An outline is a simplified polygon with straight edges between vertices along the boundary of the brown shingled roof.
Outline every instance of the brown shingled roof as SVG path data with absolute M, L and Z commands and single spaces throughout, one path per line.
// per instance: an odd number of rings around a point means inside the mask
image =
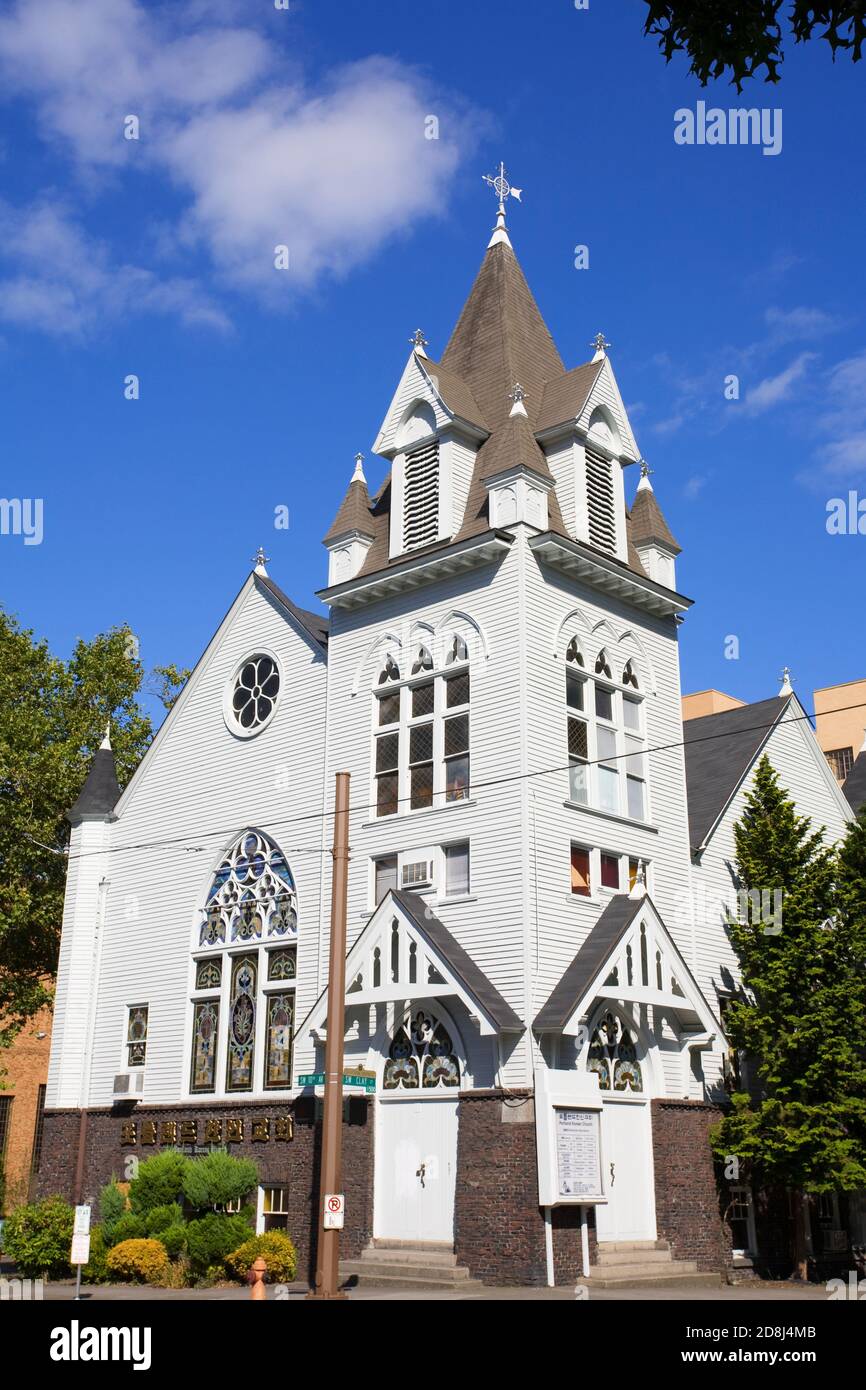
M 545 383 L 535 426 L 537 433 L 575 419 L 581 414 L 594 384 L 603 365 L 601 360 L 580 365 Z
M 348 532 L 357 531 L 364 535 L 371 536 L 375 534 L 370 509 L 370 501 L 366 484 L 362 479 L 353 477 L 336 516 L 323 541 L 325 545 Z
M 639 487 L 631 509 L 631 540 L 636 545 L 647 542 L 659 541 L 679 554 L 681 549 L 668 527 L 651 487 Z
M 451 413 L 489 432 L 489 428 L 483 418 L 483 414 L 468 385 L 455 371 L 426 357 L 419 359 L 424 370 L 432 378 L 438 394 Z

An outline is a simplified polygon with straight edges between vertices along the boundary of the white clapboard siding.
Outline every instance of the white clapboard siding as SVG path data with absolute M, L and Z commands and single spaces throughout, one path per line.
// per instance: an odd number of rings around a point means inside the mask
M 747 794 L 753 783 L 756 762 L 736 793 L 692 871 L 694 911 L 698 946 L 697 979 L 713 1008 L 719 994 L 728 994 L 740 978 L 737 960 L 724 925 L 729 911 L 736 907 L 736 890 L 730 873 L 736 861 L 734 827 L 745 811 Z M 833 844 L 843 837 L 850 815 L 828 768 L 810 725 L 805 720 L 783 719 L 771 733 L 763 749 L 777 773 L 782 786 L 794 800 L 798 814 L 810 816 L 815 829 L 824 827 L 826 844 Z
M 120 817 L 111 829 L 107 895 L 89 1095 L 90 1105 L 110 1104 L 113 1076 L 122 1069 L 126 1005 L 147 1002 L 150 1009 L 146 1070 L 146 1100 L 153 1103 L 173 1103 L 186 1094 L 189 1066 L 191 958 L 194 925 L 222 853 L 246 826 L 265 831 L 283 849 L 295 880 L 299 907 L 297 1007 L 302 1012 L 313 1002 L 316 981 L 320 907 L 322 776 L 324 760 L 325 665 L 322 652 L 268 594 L 253 585 L 239 600 L 120 804 Z M 262 733 L 245 740 L 230 733 L 223 719 L 223 696 L 240 661 L 263 648 L 278 656 L 282 687 L 276 713 Z M 64 1017 L 68 973 L 62 956 L 58 990 L 58 1014 Z

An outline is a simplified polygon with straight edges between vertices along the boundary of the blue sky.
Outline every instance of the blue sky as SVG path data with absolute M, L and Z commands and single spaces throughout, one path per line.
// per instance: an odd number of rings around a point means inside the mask
M 640 0 L 591 0 L 588 12 L 560 0 L 529 6 L 509 0 L 442 0 L 432 9 L 398 0 L 292 0 L 288 13 L 251 0 L 196 0 L 181 7 L 110 0 L 18 0 L 0 16 L 0 496 L 44 499 L 43 543 L 0 535 L 0 600 L 65 655 L 75 639 L 127 621 L 140 638 L 143 662 L 193 664 L 239 588 L 257 544 L 267 547 L 272 575 L 298 602 L 314 608 L 327 571 L 321 543 L 361 448 L 372 487 L 385 470 L 369 450 L 419 324 L 439 356 L 479 265 L 496 209 L 480 178 L 503 157 L 524 201 L 508 210 L 514 248 L 568 366 L 588 359 L 590 338 L 601 328 L 661 504 L 682 547 L 678 586 L 697 601 L 680 633 L 684 690 L 716 686 L 749 700 L 773 695 L 786 662 L 809 709 L 812 688 L 864 676 L 862 604 L 865 537 L 827 534 L 827 500 L 866 488 L 866 326 L 863 315 L 864 73 L 815 42 L 787 52 L 780 85 L 700 89 L 681 58 L 668 67 L 643 29 Z M 754 146 L 678 146 L 673 113 L 703 99 L 715 106 L 760 105 L 783 110 L 783 151 L 773 158 Z M 273 246 L 290 245 L 290 271 L 273 270 Z M 140 116 L 140 140 L 123 140 L 125 115 Z M 140 377 L 140 400 L 123 399 L 127 374 Z M 574 246 L 589 246 L 589 270 L 574 269 Z M 740 377 L 740 400 L 724 400 L 727 375 Z M 423 139 L 424 116 L 438 117 L 439 140 Z M 274 509 L 289 507 L 290 530 L 274 530 Z M 739 637 L 739 660 L 724 657 L 729 634 Z

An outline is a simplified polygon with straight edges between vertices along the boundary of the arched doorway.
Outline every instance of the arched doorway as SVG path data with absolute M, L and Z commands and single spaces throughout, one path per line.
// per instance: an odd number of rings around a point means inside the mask
M 457 1142 L 457 1108 L 462 1069 L 455 1030 L 448 1020 L 428 1009 L 415 1007 L 408 1011 L 385 1042 L 377 1095 L 374 1234 L 376 1239 L 420 1243 L 453 1243 Z
M 597 1075 L 602 1096 L 602 1177 L 607 1203 L 596 1207 L 597 1240 L 623 1242 L 656 1240 L 651 1118 L 648 1091 L 651 1069 L 644 1041 L 631 1019 L 605 1003 L 596 1014 L 591 1026 L 584 1061 L 585 1067 Z

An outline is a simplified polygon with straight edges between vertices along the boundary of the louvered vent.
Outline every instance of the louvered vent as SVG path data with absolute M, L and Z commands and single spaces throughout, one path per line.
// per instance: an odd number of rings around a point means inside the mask
M 591 545 L 613 554 L 616 550 L 616 535 L 612 470 L 611 461 L 588 447 L 585 451 L 586 463 L 587 496 L 589 520 L 589 534 Z
M 405 462 L 404 505 L 404 549 L 407 550 L 435 542 L 438 538 L 439 482 L 438 475 L 439 447 L 437 440 L 407 454 Z

